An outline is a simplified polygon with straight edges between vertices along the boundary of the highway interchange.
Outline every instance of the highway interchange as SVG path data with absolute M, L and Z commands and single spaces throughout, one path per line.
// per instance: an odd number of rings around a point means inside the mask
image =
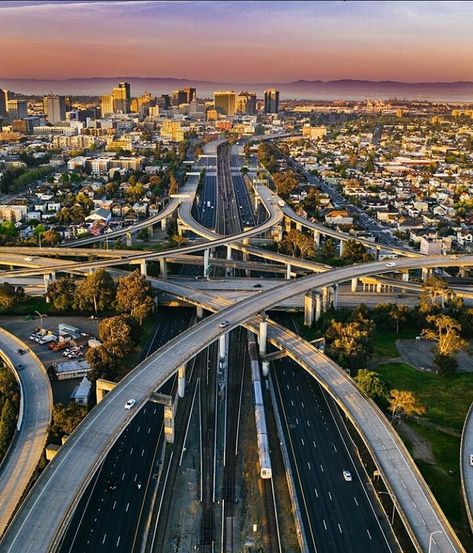
M 234 305 L 219 302 L 211 294 L 196 291 L 164 281 L 153 282 L 160 288 L 177 295 L 213 310 L 224 309 L 221 313 L 206 319 L 176 339 L 172 340 L 138 366 L 129 376 L 92 411 L 46 470 L 20 510 L 2 543 L 2 551 L 45 551 L 58 540 L 57 528 L 64 530 L 82 491 L 93 481 L 93 474 L 98 469 L 116 440 L 125 430 L 139 409 L 130 413 L 123 413 L 123 404 L 127 397 L 137 397 L 139 406 L 144 406 L 150 396 L 176 369 L 182 363 L 190 359 L 221 335 L 218 322 L 229 320 L 229 330 L 245 323 L 258 332 L 258 326 L 250 322 L 254 315 L 275 305 L 283 299 L 313 289 L 349 280 L 362 275 L 376 275 L 388 272 L 385 263 L 377 262 L 361 266 L 348 267 L 290 281 Z M 395 456 L 389 461 L 380 459 L 380 452 L 376 449 L 374 457 L 380 461 L 383 474 L 396 492 L 405 521 L 421 548 L 425 551 L 431 531 L 441 528 L 443 534 L 437 536 L 433 551 L 461 551 L 462 549 L 419 476 L 409 467 L 407 473 L 395 475 L 392 471 L 401 473 L 398 453 L 403 461 L 408 460 L 408 454 L 397 444 L 391 453 Z M 440 267 L 444 266 L 473 265 L 473 259 L 469 257 L 458 259 L 440 256 L 433 258 L 406 258 L 397 260 L 397 268 Z M 309 347 L 307 355 L 301 351 L 294 353 L 302 345 L 289 333 L 285 339 L 283 331 L 275 329 L 276 334 L 268 333 L 271 339 L 281 345 L 309 371 L 313 371 L 314 353 Z M 420 494 L 411 506 L 412 496 L 404 498 L 396 481 L 399 477 L 412 490 L 419 487 Z M 339 536 L 331 536 L 327 543 L 339 543 L 348 537 L 343 534 L 344 523 L 327 518 L 322 521 L 337 529 L 340 523 Z M 368 542 L 383 543 L 383 538 L 376 535 L 379 529 L 374 524 L 364 538 Z M 269 208 L 270 215 L 267 229 L 273 225 L 277 215 L 277 210 Z M 389 441 L 389 437 L 378 437 L 381 451 Z M 68 479 L 61 468 L 65 462 L 71 472 Z M 212 246 L 229 241 L 216 238 Z M 324 359 L 321 363 L 325 368 L 334 365 Z M 356 405 L 357 397 L 352 397 L 352 409 Z M 67 265 L 60 265 L 58 270 L 68 269 Z M 335 388 L 325 381 L 333 394 Z M 30 535 L 32 531 L 37 538 L 33 542 Z M 377 438 L 370 437 L 372 447 Z M 193 222 L 188 219 L 184 222 L 190 226 Z M 363 501 L 359 492 L 356 501 Z M 181 211 L 189 201 L 180 206 Z M 339 442 L 337 449 L 344 449 Z M 322 404 L 319 397 L 317 408 Z M 334 502 L 327 493 L 328 501 Z M 324 417 L 329 418 L 326 409 Z M 41 511 L 44 517 L 37 516 Z M 420 516 L 425 529 L 419 521 Z M 273 205 L 269 199 L 268 206 Z

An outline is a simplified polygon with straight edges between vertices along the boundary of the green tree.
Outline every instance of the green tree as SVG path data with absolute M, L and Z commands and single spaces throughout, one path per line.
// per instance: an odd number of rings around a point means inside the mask
M 16 288 L 9 283 L 5 282 L 6 283 L 0 283 L 0 311 L 5 311 L 11 309 L 15 303 L 17 299 Z
M 374 322 L 370 319 L 366 319 L 362 313 L 358 313 L 354 320 L 343 322 L 332 320 L 325 334 L 325 337 L 328 344 L 327 353 L 345 367 L 354 369 L 365 363 L 368 357 L 372 353 L 373 345 Z
M 17 416 L 13 405 L 10 399 L 8 397 L 3 404 L 0 417 L 0 459 L 2 459 L 8 448 L 15 431 L 16 421 Z
M 276 192 L 281 198 L 286 199 L 289 197 L 292 192 L 297 186 L 298 182 L 293 171 L 287 171 L 284 173 L 278 173 L 274 174 L 273 179 L 276 191 Z
M 395 304 L 391 304 L 389 311 L 389 315 L 394 322 L 395 326 L 396 334 L 399 334 L 399 328 L 401 323 L 406 321 L 409 313 L 409 309 L 407 306 Z
M 113 279 L 108 272 L 103 269 L 100 269 L 90 274 L 77 285 L 76 294 L 74 302 L 74 308 L 81 311 L 98 313 L 110 310 L 115 298 L 115 285 Z
M 420 295 L 419 302 L 420 311 L 423 313 L 431 312 L 434 308 L 439 297 L 441 298 L 443 308 L 445 298 L 450 294 L 448 284 L 444 279 L 436 276 L 433 276 L 426 279 L 422 284 L 422 291 Z
M 102 345 L 97 347 L 89 348 L 86 353 L 85 358 L 91 368 L 89 375 L 89 379 L 93 381 L 97 380 L 99 378 L 103 378 L 109 380 L 115 380 L 119 364 L 117 359 Z
M 388 395 L 386 384 L 376 372 L 365 369 L 360 369 L 354 379 L 357 385 L 364 394 L 376 401 L 382 401 L 386 399 Z
M 432 326 L 422 330 L 422 335 L 425 339 L 437 342 L 437 354 L 441 356 L 454 356 L 460 351 L 468 348 L 468 342 L 460 336 L 462 328 L 458 321 L 447 315 L 443 314 L 438 315 L 431 315 L 427 317 L 426 322 Z
M 42 236 L 42 243 L 45 245 L 50 246 L 54 246 L 58 245 L 61 240 L 60 234 L 55 230 L 53 229 L 48 229 L 50 230 L 46 230 Z
M 392 412 L 392 420 L 403 415 L 409 416 L 420 415 L 424 414 L 426 412 L 426 408 L 419 401 L 416 396 L 412 391 L 407 391 L 394 389 L 390 391 L 389 405 L 388 409 Z
M 368 253 L 367 249 L 364 245 L 359 242 L 355 240 L 347 240 L 344 245 L 343 253 L 342 258 L 352 263 L 359 263 L 372 261 L 374 258 L 372 254 Z
M 71 276 L 64 276 L 66 277 L 61 277 L 50 283 L 48 287 L 47 294 L 48 299 L 52 302 L 55 308 L 62 310 L 72 310 L 74 303 L 76 290 L 76 286 L 74 280 Z
M 87 413 L 87 408 L 72 401 L 67 404 L 66 406 L 60 403 L 53 406 L 52 419 L 50 430 L 50 436 L 52 441 L 58 444 L 61 444 L 61 438 L 65 435 L 70 435 Z
M 133 348 L 135 345 L 135 338 L 132 325 L 127 317 L 121 315 L 103 319 L 99 324 L 99 337 L 102 342 L 103 346 L 108 352 L 112 356 L 118 359 L 125 357 Z
M 118 280 L 116 295 L 116 304 L 119 311 L 128 313 L 142 324 L 143 320 L 153 311 L 154 303 L 152 296 L 152 289 L 149 283 L 143 275 L 137 270 L 126 276 L 122 277 Z
M 327 238 L 324 242 L 322 247 L 321 254 L 323 259 L 330 260 L 336 257 L 336 248 L 334 240 L 330 238 Z

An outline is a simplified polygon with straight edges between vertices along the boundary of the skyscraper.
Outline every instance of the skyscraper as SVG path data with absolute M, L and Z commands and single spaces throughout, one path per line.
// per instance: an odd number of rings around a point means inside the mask
M 236 99 L 236 95 L 234 91 L 215 91 L 214 94 L 214 99 L 215 109 L 220 115 L 235 116 Z
M 279 109 L 279 91 L 275 89 L 269 89 L 264 92 L 264 109 L 265 113 L 278 113 Z
M 114 96 L 111 94 L 107 95 L 105 95 L 101 97 L 101 117 L 111 114 L 114 112 Z
M 27 104 L 26 100 L 20 100 L 16 99 L 14 100 L 7 100 L 8 117 L 10 121 L 21 119 L 27 116 Z
M 54 124 L 61 121 L 65 121 L 66 117 L 66 101 L 64 96 L 48 95 L 43 98 L 44 110 L 46 116 L 49 122 L 50 123 Z
M 0 89 L 0 119 L 8 117 L 7 116 L 7 108 L 8 94 L 8 90 L 4 90 Z
M 196 89 L 187 87 L 183 89 L 177 89 L 172 92 L 172 105 L 177 106 L 184 104 L 190 104 L 192 100 L 196 97 Z
M 256 112 L 256 93 L 250 93 L 246 91 L 242 91 L 236 98 L 236 112 L 240 114 L 254 115 Z
M 116 113 L 120 112 L 123 113 L 129 113 L 130 109 L 131 96 L 130 91 L 130 84 L 125 82 L 120 82 L 117 87 L 113 87 L 112 93 L 114 101 L 114 107 L 113 111 Z

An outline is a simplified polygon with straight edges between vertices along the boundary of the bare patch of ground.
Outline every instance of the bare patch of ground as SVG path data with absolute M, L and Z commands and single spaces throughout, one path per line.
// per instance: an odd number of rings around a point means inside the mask
M 412 455 L 414 459 L 421 460 L 430 464 L 435 464 L 436 460 L 428 441 L 421 436 L 403 421 L 401 421 L 398 426 L 400 431 L 412 445 Z
M 434 363 L 434 351 L 435 343 L 427 340 L 396 340 L 396 346 L 403 361 L 419 370 L 436 372 L 437 368 Z M 456 357 L 458 364 L 458 372 L 473 372 L 473 357 L 462 351 Z

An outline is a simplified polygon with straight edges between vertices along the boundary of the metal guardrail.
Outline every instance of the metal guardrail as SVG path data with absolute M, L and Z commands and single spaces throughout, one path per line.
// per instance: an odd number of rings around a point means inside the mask
M 460 448 L 460 473 L 462 492 L 464 502 L 471 530 L 473 531 L 473 506 L 469 499 L 467 487 L 464 476 L 464 471 L 466 468 L 463 463 L 464 455 L 464 447 L 465 435 L 467 431 L 471 429 L 473 413 L 473 401 L 468 411 L 463 428 L 461 439 Z

